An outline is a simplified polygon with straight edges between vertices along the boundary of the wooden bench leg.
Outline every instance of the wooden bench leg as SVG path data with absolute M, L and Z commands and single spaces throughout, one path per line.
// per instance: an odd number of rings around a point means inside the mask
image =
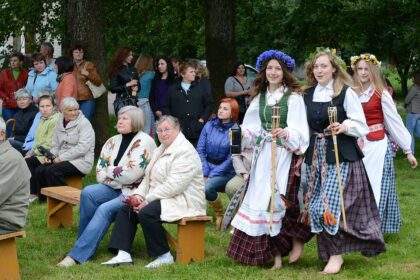
M 56 228 L 60 226 L 61 225 L 64 227 L 68 227 L 73 225 L 73 216 L 72 205 L 50 197 L 47 197 L 48 220 L 48 227 L 52 228 Z
M 178 225 L 178 234 L 176 253 L 176 262 L 182 264 L 188 264 L 192 260 L 196 261 L 200 261 L 204 260 L 204 249 L 205 223 L 199 222 L 192 222 L 185 225 Z
M 11 280 L 20 279 L 19 267 L 16 247 L 15 238 L 10 238 L 8 239 L 0 240 L 0 279 L 6 279 Z

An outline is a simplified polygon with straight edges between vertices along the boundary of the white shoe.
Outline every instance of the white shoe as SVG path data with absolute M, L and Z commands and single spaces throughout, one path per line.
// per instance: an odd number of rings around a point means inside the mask
M 38 198 L 38 196 L 36 195 L 30 194 L 29 199 L 29 203 L 31 203 L 35 202 Z
M 75 260 L 69 256 L 66 256 L 61 262 L 57 264 L 57 266 L 62 267 L 68 267 L 73 266 L 77 264 Z
M 158 258 L 147 265 L 146 264 L 145 268 L 156 268 L 160 267 L 164 265 L 169 265 L 174 263 L 174 259 L 172 255 L 169 253 L 163 255 L 158 257 Z
M 108 261 L 107 262 L 103 262 L 101 263 L 102 265 L 113 266 L 113 267 L 121 265 L 133 265 L 133 262 L 130 256 L 130 258 L 121 258 L 117 256 L 115 257 L 114 257 Z

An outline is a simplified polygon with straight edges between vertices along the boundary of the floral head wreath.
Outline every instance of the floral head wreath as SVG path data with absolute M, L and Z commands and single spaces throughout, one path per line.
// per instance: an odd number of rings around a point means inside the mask
M 315 51 L 309 54 L 308 59 L 309 62 L 313 61 L 313 60 L 318 53 L 323 52 L 330 53 L 336 57 L 337 61 L 341 68 L 345 71 L 347 67 L 346 63 L 344 61 L 341 57 L 336 54 L 336 49 L 331 49 L 327 47 L 317 47 Z
M 371 62 L 376 66 L 379 68 L 381 67 L 381 62 L 379 61 L 378 60 L 375 55 L 371 54 L 362 54 L 358 56 L 353 56 L 350 58 L 351 64 L 351 66 L 353 70 L 355 69 L 355 65 L 361 60 L 365 60 L 367 62 Z
M 256 63 L 256 68 L 259 72 L 262 69 L 265 63 L 272 59 L 277 59 L 283 62 L 291 72 L 293 72 L 295 65 L 295 60 L 286 54 L 280 51 L 274 50 L 268 50 L 259 55 L 259 56 Z

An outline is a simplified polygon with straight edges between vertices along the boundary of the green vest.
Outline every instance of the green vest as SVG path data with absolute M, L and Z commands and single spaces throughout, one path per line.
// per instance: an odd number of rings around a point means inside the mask
M 266 104 L 266 93 L 262 93 L 260 94 L 259 105 L 259 114 L 261 122 L 262 127 L 267 131 L 271 131 L 272 123 L 272 109 L 274 105 L 272 106 Z M 291 93 L 292 92 L 288 89 L 281 99 L 275 105 L 279 106 L 280 108 L 280 127 L 284 129 L 287 125 L 288 102 L 288 99 Z

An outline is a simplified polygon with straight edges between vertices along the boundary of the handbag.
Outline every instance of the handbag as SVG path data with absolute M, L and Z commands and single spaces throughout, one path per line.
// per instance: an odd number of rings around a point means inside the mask
M 242 203 L 248 188 L 249 180 L 248 178 L 248 181 L 243 185 L 239 188 L 232 198 L 227 208 L 223 218 L 221 231 L 226 231 L 229 226 L 230 226 L 231 222 L 239 209 Z
M 117 94 L 116 98 L 113 103 L 114 111 L 116 116 L 118 116 L 118 113 L 120 109 L 126 106 L 136 106 L 137 108 L 137 98 L 132 98 L 130 95 L 126 94 Z
M 91 91 L 94 98 L 96 99 L 103 95 L 107 90 L 103 83 L 102 83 L 98 86 L 94 85 L 91 81 L 87 80 L 85 84 L 88 86 Z M 86 70 L 87 66 L 89 63 L 90 62 L 86 62 L 84 66 L 84 70 Z

